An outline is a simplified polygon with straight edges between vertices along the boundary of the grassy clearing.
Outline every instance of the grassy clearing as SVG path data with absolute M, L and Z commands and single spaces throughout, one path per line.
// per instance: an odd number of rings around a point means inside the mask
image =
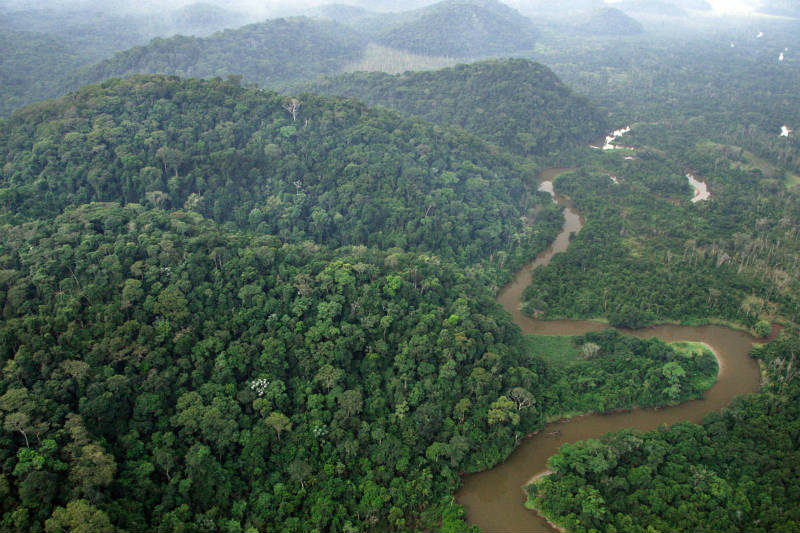
M 757 156 L 751 152 L 744 150 L 742 155 L 750 166 L 759 170 L 766 176 L 779 174 L 784 171 L 766 160 Z M 800 183 L 800 177 L 796 174 L 792 173 L 787 170 L 785 173 L 786 177 L 785 181 L 785 185 L 790 188 Z
M 716 361 L 717 360 L 715 356 L 708 346 L 701 342 L 679 341 L 669 344 L 675 351 L 687 358 L 693 358 L 705 354 L 711 357 Z M 708 390 L 716 383 L 718 371 L 713 374 L 708 376 L 698 375 L 692 377 L 691 381 L 693 386 L 700 390 Z
M 367 47 L 361 59 L 344 67 L 342 72 L 369 71 L 377 71 L 392 74 L 402 73 L 408 71 L 431 70 L 442 69 L 456 64 L 460 61 L 453 58 L 445 57 L 436 57 L 420 55 L 370 43 Z
M 577 363 L 583 363 L 586 361 L 582 356 L 581 349 L 573 343 L 575 336 L 533 335 L 527 335 L 531 353 L 532 353 L 556 367 L 565 367 Z

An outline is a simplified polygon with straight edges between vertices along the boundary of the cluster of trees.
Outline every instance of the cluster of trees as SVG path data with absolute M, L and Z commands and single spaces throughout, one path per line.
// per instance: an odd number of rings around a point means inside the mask
M 711 351 L 677 350 L 657 339 L 645 340 L 623 335 L 612 329 L 597 333 L 589 333 L 572 340 L 580 349 L 580 359 L 562 368 L 553 367 L 551 381 L 545 391 L 548 415 L 561 415 L 594 412 L 605 412 L 615 409 L 669 405 L 696 398 L 716 381 L 718 365 Z
M 26 31 L 0 31 L 0 48 L 3 52 L 3 60 L 0 64 L 0 117 L 10 115 L 12 111 L 36 100 L 55 97 L 61 91 L 60 80 L 82 64 L 71 49 L 55 38 Z
M 153 76 L 109 81 L 101 85 L 89 86 L 65 98 L 29 108 L 7 120 L 0 134 L 0 211 L 4 220 L 20 222 L 59 213 L 64 207 L 95 201 L 132 202 L 166 209 L 185 208 L 215 219 L 294 242 L 310 238 L 333 247 L 352 244 L 432 252 L 464 266 L 496 286 L 550 242 L 561 226 L 562 215 L 544 194 L 536 192 L 536 169 L 460 129 L 444 128 L 351 101 L 304 94 L 295 99 L 218 80 L 181 80 L 173 77 Z
M 70 523 L 90 523 L 105 531 L 109 523 L 127 531 L 170 530 L 376 530 L 443 527 L 442 515 L 453 530 L 466 529 L 450 496 L 459 483 L 459 472 L 486 468 L 504 457 L 522 436 L 539 426 L 544 415 L 538 405 L 546 369 L 523 350 L 519 331 L 483 286 L 436 257 L 358 247 L 329 250 L 310 242 L 284 245 L 279 238 L 222 227 L 193 212 L 150 210 L 140 205 L 94 204 L 68 209 L 62 216 L 1 228 L 0 341 L 0 459 L 1 529 L 61 531 Z
M 359 98 L 371 104 L 391 108 L 405 115 L 421 117 L 436 124 L 453 124 L 520 155 L 545 155 L 587 144 L 603 135 L 608 127 L 605 116 L 584 98 L 576 95 L 545 66 L 523 59 L 508 59 L 471 63 L 433 72 L 411 72 L 393 76 L 381 73 L 351 73 L 318 80 L 306 87 L 313 92 Z
M 684 22 L 669 23 L 662 20 L 662 35 L 649 32 L 641 37 L 582 37 L 563 30 L 550 46 L 542 47 L 529 56 L 534 60 L 546 64 L 573 89 L 590 97 L 592 102 L 607 108 L 616 127 L 638 122 L 652 131 L 643 144 L 667 148 L 666 143 L 679 154 L 703 139 L 743 147 L 786 168 L 800 169 L 800 140 L 778 136 L 782 125 L 800 124 L 800 96 L 795 88 L 800 84 L 800 63 L 795 55 L 787 54 L 782 62 L 778 60 L 780 52 L 791 47 L 799 28 L 796 20 L 761 20 L 758 27 L 710 26 L 688 31 Z M 755 31 L 763 31 L 763 37 L 755 39 Z M 635 127 L 632 133 L 636 136 L 643 128 Z
M 800 341 L 797 329 L 785 332 L 780 339 L 755 349 L 753 354 L 764 364 L 767 378 L 759 393 L 737 399 L 720 413 L 709 414 L 700 425 L 682 423 L 645 433 L 627 430 L 572 445 L 565 445 L 548 461 L 553 474 L 528 487 L 529 503 L 552 521 L 570 531 L 763 531 L 796 530 L 800 521 L 800 508 L 796 505 L 800 494 L 800 422 L 800 374 L 797 370 Z

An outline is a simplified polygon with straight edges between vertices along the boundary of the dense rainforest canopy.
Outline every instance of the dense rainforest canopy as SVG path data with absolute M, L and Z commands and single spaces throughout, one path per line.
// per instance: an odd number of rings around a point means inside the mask
M 20 222 L 59 213 L 65 206 L 97 201 L 133 202 L 170 209 L 184 207 L 216 220 L 297 241 L 308 238 L 332 246 L 360 244 L 413 251 L 432 251 L 463 266 L 471 265 L 493 282 L 507 276 L 551 240 L 560 226 L 561 214 L 536 188 L 536 170 L 460 129 L 442 128 L 348 100 L 323 98 L 309 94 L 291 98 L 218 80 L 204 81 L 159 76 L 112 80 L 15 114 L 0 132 L 0 209 L 5 220 Z
M 528 487 L 531 502 L 549 518 L 571 531 L 707 531 L 758 531 L 797 530 L 800 514 L 797 502 L 800 497 L 800 449 L 797 444 L 800 433 L 800 381 L 797 370 L 800 338 L 795 330 L 753 352 L 766 368 L 766 380 L 759 393 L 740 398 L 722 412 L 709 414 L 700 425 L 684 423 L 645 433 L 628 430 L 562 447 L 559 453 L 550 459 L 549 466 L 555 473 Z
M 367 42 L 364 38 L 349 28 L 334 22 L 295 17 L 276 19 L 215 33 L 207 37 L 176 36 L 169 38 L 156 38 L 148 44 L 117 53 L 114 57 L 77 72 L 72 87 L 104 80 L 111 77 L 145 73 L 154 73 L 198 77 L 238 75 L 248 82 L 262 86 L 338 72 L 347 63 L 359 57 Z
M 460 471 L 490 466 L 510 450 L 516 439 L 533 429 L 542 417 L 534 399 L 540 396 L 544 369 L 521 350 L 519 330 L 494 303 L 485 288 L 434 257 L 354 247 L 331 251 L 311 243 L 283 244 L 279 238 L 223 229 L 194 212 L 149 210 L 139 205 L 87 204 L 55 218 L 2 229 L 2 324 L 2 453 L 3 528 L 39 529 L 58 506 L 82 504 L 80 517 L 99 508 L 115 526 L 134 532 L 158 529 L 239 530 L 249 525 L 268 530 L 386 529 L 435 526 L 418 513 L 455 489 Z
M 531 21 L 506 5 L 492 0 L 447 0 L 404 15 L 402 20 L 383 29 L 375 39 L 381 44 L 425 55 L 457 57 L 476 57 L 511 53 L 533 49 L 538 32 Z
M 466 530 L 464 510 L 452 500 L 461 473 L 493 466 L 549 416 L 679 402 L 697 396 L 713 382 L 717 366 L 709 354 L 605 331 L 570 339 L 525 338 L 490 297 L 511 273 L 548 245 L 563 223 L 560 209 L 537 189 L 536 174 L 545 163 L 580 167 L 554 184 L 586 219 L 567 251 L 536 273 L 523 310 L 545 317 L 605 317 L 614 325 L 643 326 L 661 319 L 692 323 L 721 319 L 766 335 L 771 320 L 800 321 L 800 148 L 798 135 L 779 135 L 781 126 L 798 130 L 797 60 L 788 50 L 791 22 L 771 20 L 745 41 L 719 30 L 681 44 L 665 37 L 619 35 L 629 20 L 616 20 L 614 36 L 571 34 L 581 17 L 543 33 L 509 7 L 492 1 L 454 1 L 407 13 L 380 15 L 338 7 L 326 10 L 345 25 L 302 18 L 280 19 L 203 37 L 161 38 L 71 75 L 88 56 L 128 47 L 148 31 L 81 33 L 28 34 L 0 20 L 2 115 L 30 100 L 110 76 L 154 71 L 211 78 L 202 80 L 155 75 L 110 80 L 15 112 L 0 128 L 0 529 L 26 531 L 109 530 Z M 646 434 L 628 431 L 564 448 L 551 462 L 556 474 L 531 489 L 531 502 L 569 530 L 797 530 L 797 334 L 790 330 L 782 339 L 755 350 L 767 376 L 762 390 L 698 425 L 683 424 Z M 371 41 L 432 55 L 477 56 L 520 52 L 553 68 L 521 59 L 487 61 L 428 73 L 354 74 L 307 81 L 320 73 L 335 74 L 361 58 Z M 197 5 L 162 21 L 205 30 L 234 14 Z M 292 80 L 315 92 L 358 97 L 367 103 L 306 93 L 283 95 L 246 86 Z M 608 128 L 634 126 L 619 142 L 636 148 L 602 152 L 585 146 Z M 711 199 L 692 204 L 687 171 L 710 185 Z M 552 357 L 558 348 L 572 355 L 568 364 Z M 591 99 L 579 98 L 552 71 Z
M 353 73 L 320 79 L 307 86 L 310 91 L 358 98 L 371 104 L 391 108 L 405 115 L 417 116 L 438 124 L 454 124 L 521 155 L 544 155 L 586 144 L 602 136 L 608 128 L 604 114 L 568 88 L 547 67 L 522 59 L 507 59 L 466 64 L 431 72 L 411 72 L 394 76 L 381 73 Z

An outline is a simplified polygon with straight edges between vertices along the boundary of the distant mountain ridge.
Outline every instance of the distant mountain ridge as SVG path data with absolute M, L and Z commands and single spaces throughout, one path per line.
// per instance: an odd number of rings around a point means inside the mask
M 514 52 L 533 48 L 539 32 L 529 19 L 507 5 L 494 1 L 447 0 L 403 15 L 405 20 L 381 32 L 376 39 L 380 44 L 417 53 L 440 56 L 465 57 L 475 57 Z
M 353 30 L 336 22 L 297 17 L 284 19 L 276 19 L 231 30 L 225 30 L 204 38 L 177 36 L 168 39 L 158 38 L 146 45 L 121 52 L 112 57 L 79 73 L 74 80 L 73 87 L 104 80 L 110 77 L 125 77 L 134 74 L 164 74 L 203 78 L 232 75 L 241 75 L 245 81 L 263 86 L 271 86 L 277 83 L 335 73 L 346 63 L 359 57 L 367 43 L 365 39 Z
M 587 21 L 580 25 L 580 29 L 587 33 L 597 35 L 633 35 L 642 33 L 644 30 L 642 26 L 639 22 L 618 9 L 610 7 L 606 7 L 593 12 L 589 17 Z

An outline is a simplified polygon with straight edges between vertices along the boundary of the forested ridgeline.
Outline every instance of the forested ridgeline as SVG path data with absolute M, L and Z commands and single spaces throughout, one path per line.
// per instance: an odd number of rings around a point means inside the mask
M 66 3 L 56 6 L 37 3 L 26 8 L 0 13 L 0 50 L 3 60 L 0 64 L 0 117 L 8 116 L 14 110 L 34 102 L 61 96 L 69 89 L 76 88 L 74 74 L 79 69 L 109 58 L 116 53 L 146 43 L 156 36 L 190 35 L 204 36 L 227 27 L 238 27 L 247 23 L 246 16 L 206 3 L 196 3 L 158 14 L 133 13 L 127 10 L 136 8 L 127 4 L 121 11 L 108 6 L 113 12 L 103 11 L 100 6 L 81 5 Z
M 755 328 L 759 334 L 769 334 L 769 319 L 779 314 L 796 321 L 799 317 L 797 276 L 798 260 L 798 198 L 784 191 L 777 195 L 763 188 L 761 172 L 742 168 L 720 155 L 699 149 L 684 152 L 684 156 L 712 187 L 712 199 L 694 204 L 688 201 L 687 181 L 678 164 L 663 154 L 643 149 L 627 160 L 620 154 L 601 154 L 600 171 L 583 170 L 559 177 L 555 190 L 570 197 L 578 210 L 586 216 L 586 223 L 565 253 L 556 256 L 550 264 L 536 271 L 532 285 L 524 293 L 524 308 L 530 313 L 553 317 L 608 317 L 612 324 L 636 328 L 662 319 L 690 323 L 718 317 Z
M 572 445 L 565 445 L 548 461 L 553 474 L 528 487 L 529 505 L 537 508 L 544 516 L 570 531 L 644 531 L 649 529 L 667 531 L 795 531 L 800 523 L 800 510 L 797 505 L 800 494 L 800 384 L 797 368 L 800 340 L 796 329 L 753 351 L 766 370 L 766 380 L 759 393 L 739 398 L 720 413 L 709 414 L 700 425 L 684 423 L 645 433 L 627 430 Z
M 336 73 L 346 64 L 360 57 L 367 43 L 366 39 L 350 28 L 332 21 L 316 20 L 303 17 L 275 19 L 215 33 L 207 37 L 177 36 L 169 38 L 156 38 L 146 45 L 120 52 L 106 60 L 81 70 L 68 83 L 70 89 L 109 78 L 129 76 L 133 74 L 166 74 L 200 78 L 233 75 L 242 76 L 244 81 L 266 87 L 299 79 L 310 79 L 319 75 Z
M 0 133 L 0 210 L 5 221 L 18 222 L 57 215 L 66 206 L 98 201 L 134 202 L 169 209 L 185 207 L 210 218 L 296 242 L 308 238 L 332 247 L 353 244 L 432 252 L 470 268 L 473 274 L 498 287 L 515 270 L 550 242 L 561 226 L 562 214 L 536 187 L 537 169 L 458 129 L 444 128 L 344 99 L 329 99 L 308 94 L 290 98 L 217 80 L 204 81 L 154 76 L 111 81 L 85 88 L 67 97 L 27 108 L 5 122 Z
M 79 11 L 62 13 L 63 25 L 51 22 L 58 17 L 48 13 L 12 13 L 14 21 L 0 26 L 0 46 L 10 60 L 1 67 L 5 75 L 0 83 L 0 117 L 38 99 L 52 98 L 87 84 L 135 74 L 163 74 L 205 78 L 230 75 L 239 76 L 247 83 L 271 87 L 338 73 L 363 58 L 370 42 L 402 51 L 436 57 L 483 57 L 532 49 L 537 33 L 531 21 L 506 5 L 495 1 L 464 0 L 443 2 L 421 9 L 395 14 L 373 14 L 366 20 L 355 12 L 343 17 L 316 18 L 301 17 L 279 18 L 211 33 L 215 29 L 238 26 L 247 18 L 243 15 L 204 4 L 191 5 L 157 18 L 140 15 L 104 15 Z M 17 30 L 29 27 L 36 31 L 22 32 Z
M 429 6 L 392 17 L 379 16 L 374 18 L 384 19 L 374 37 L 377 42 L 383 45 L 425 55 L 470 58 L 512 54 L 533 48 L 539 33 L 532 21 L 507 5 L 495 0 L 445 0 Z
M 324 78 L 303 86 L 312 92 L 355 97 L 372 104 L 391 108 L 405 115 L 417 116 L 438 124 L 454 124 L 521 155 L 544 155 L 586 144 L 603 135 L 608 128 L 604 114 L 568 88 L 545 66 L 522 59 L 506 59 L 467 64 L 432 72 L 412 72 L 396 75 L 359 72 Z
M 541 362 L 524 354 L 519 331 L 482 286 L 433 257 L 353 247 L 330 251 L 313 243 L 283 244 L 279 238 L 225 229 L 193 212 L 148 210 L 140 205 L 88 204 L 55 218 L 2 228 L 0 304 L 4 316 L 0 326 L 2 368 L 0 453 L 3 529 L 60 531 L 68 525 L 93 520 L 97 529 L 110 530 L 108 523 L 128 531 L 189 530 L 376 530 L 438 527 L 442 512 L 458 513 L 456 508 L 435 509 L 459 484 L 458 472 L 490 466 L 507 454 L 518 439 L 543 419 L 537 405 L 546 372 Z

